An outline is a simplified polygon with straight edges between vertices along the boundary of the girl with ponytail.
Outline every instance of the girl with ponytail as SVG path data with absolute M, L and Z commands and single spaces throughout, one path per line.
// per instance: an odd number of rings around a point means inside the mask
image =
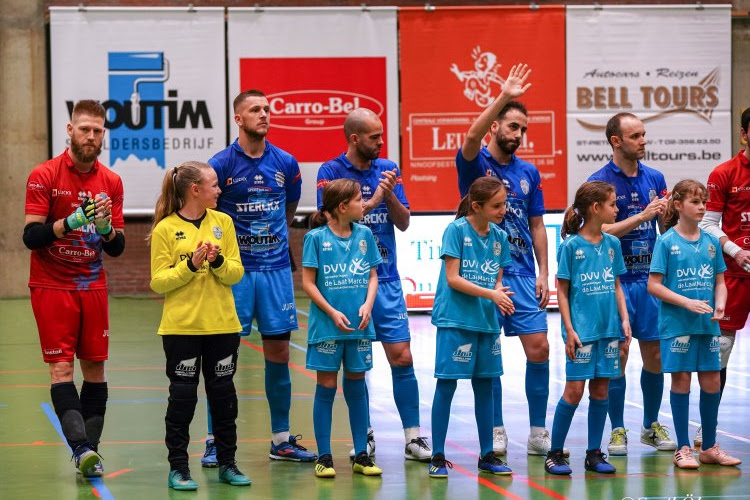
M 564 443 L 577 407 L 583 395 L 585 384 L 589 379 L 588 443 L 584 465 L 586 470 L 606 474 L 615 473 L 615 467 L 608 463 L 600 448 L 608 407 L 608 379 L 619 376 L 619 341 L 622 331 L 627 345 L 632 337 L 625 299 L 618 277 L 626 272 L 620 242 L 616 237 L 602 232 L 603 224 L 613 224 L 618 211 L 614 186 L 601 181 L 589 181 L 578 188 L 573 205 L 566 210 L 561 234 L 565 239 L 558 250 L 558 298 L 566 356 L 566 383 L 563 395 L 557 404 L 553 424 L 550 449 L 545 462 L 545 469 L 549 474 L 562 475 L 572 474 L 564 454 Z
M 165 422 L 169 464 L 168 487 L 177 490 L 195 490 L 199 487 L 190 474 L 188 448 L 190 440 L 189 429 L 197 402 L 199 374 L 203 372 L 205 390 L 209 401 L 219 468 L 219 481 L 238 486 L 249 485 L 252 481 L 237 468 L 235 460 L 237 445 L 236 419 L 237 415 L 237 396 L 233 380 L 236 368 L 241 326 L 236 314 L 231 286 L 239 282 L 244 273 L 232 219 L 227 215 L 214 210 L 221 192 L 215 171 L 208 164 L 190 161 L 167 171 L 155 210 L 155 221 L 150 235 L 151 253 L 151 289 L 164 297 L 163 313 L 158 332 L 161 337 L 166 360 L 166 372 L 170 382 Z
M 303 289 L 312 301 L 310 308 L 306 368 L 317 371 L 317 381 L 313 409 L 313 421 L 319 456 L 314 471 L 318 478 L 332 478 L 336 475 L 333 463 L 331 445 L 332 410 L 337 387 L 338 370 L 344 365 L 343 392 L 348 408 L 355 453 L 352 472 L 370 476 L 383 474 L 367 453 L 368 412 L 364 374 L 372 368 L 372 340 L 376 339 L 371 313 L 378 287 L 377 268 L 382 259 L 373 235 L 369 227 L 355 223 L 363 217 L 364 207 L 359 183 L 350 179 L 337 179 L 327 183 L 322 192 L 322 210 L 314 214 L 310 222 L 314 228 L 304 236 L 302 263 L 303 269 L 302 281 Z

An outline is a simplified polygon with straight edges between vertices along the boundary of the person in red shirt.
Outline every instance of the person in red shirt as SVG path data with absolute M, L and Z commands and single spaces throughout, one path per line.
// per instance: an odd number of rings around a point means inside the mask
M 92 100 L 82 100 L 75 104 L 67 130 L 71 145 L 62 154 L 34 168 L 28 178 L 26 189 L 24 244 L 31 250 L 30 279 L 31 304 L 38 328 L 43 358 L 49 366 L 51 381 L 51 399 L 66 439 L 74 455 L 76 466 L 85 477 L 102 475 L 101 458 L 98 454 L 98 444 L 102 432 L 108 394 L 104 363 L 108 356 L 109 325 L 106 275 L 102 265 L 102 251 L 116 258 L 124 251 L 123 188 L 121 178 L 98 161 L 104 135 L 105 111 L 101 104 Z M 79 395 L 73 381 L 74 355 L 78 357 L 84 381 Z
M 709 197 L 706 207 L 706 211 L 701 227 L 706 231 L 720 239 L 727 268 L 725 279 L 728 295 L 724 317 L 719 322 L 722 335 L 720 339 L 721 370 L 720 377 L 722 394 L 725 386 L 728 360 L 734 344 L 736 332 L 744 327 L 750 313 L 750 232 L 750 107 L 741 114 L 740 136 L 746 147 L 734 157 L 714 168 L 709 176 L 707 185 Z M 702 445 L 702 435 L 700 427 L 694 441 L 696 446 Z

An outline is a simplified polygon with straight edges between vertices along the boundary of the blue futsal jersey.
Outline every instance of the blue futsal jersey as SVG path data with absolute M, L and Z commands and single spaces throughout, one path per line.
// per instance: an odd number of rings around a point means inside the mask
M 322 209 L 322 190 L 329 181 L 341 178 L 356 180 L 361 186 L 363 200 L 368 201 L 373 195 L 378 187 L 383 171 L 388 170 L 395 171 L 397 178 L 397 183 L 393 191 L 400 202 L 408 209 L 409 204 L 404 191 L 400 170 L 395 163 L 387 159 L 380 158 L 372 160 L 370 169 L 360 170 L 349 162 L 344 152 L 340 156 L 321 165 L 317 177 L 317 203 L 318 209 Z M 360 223 L 370 228 L 374 236 L 383 261 L 377 270 L 379 282 L 400 281 L 397 267 L 395 234 L 394 225 L 388 214 L 386 203 L 384 202 L 364 216 Z
M 571 320 L 573 327 L 581 342 L 591 342 L 601 339 L 620 337 L 621 331 L 621 323 L 615 295 L 615 277 L 623 275 L 626 271 L 620 241 L 612 235 L 602 233 L 603 237 L 599 245 L 594 245 L 578 234 L 571 235 L 562 242 L 557 253 L 558 264 L 557 279 L 569 280 L 569 300 Z M 562 327 L 563 339 L 568 338 L 564 323 Z
M 301 188 L 301 175 L 297 161 L 292 155 L 274 146 L 268 140 L 263 154 L 259 159 L 246 156 L 236 139 L 230 146 L 213 156 L 208 162 L 217 173 L 219 185 L 222 191 L 218 201 L 217 209 L 231 216 L 235 226 L 242 263 L 247 271 L 260 271 L 281 269 L 291 267 L 288 252 L 288 231 L 286 217 L 286 205 L 297 202 L 300 198 Z
M 531 277 L 536 277 L 532 240 L 528 217 L 543 216 L 545 212 L 541 180 L 538 169 L 532 164 L 512 155 L 510 163 L 506 165 L 499 164 L 492 156 L 486 147 L 482 147 L 476 158 L 470 161 L 465 160 L 459 148 L 456 158 L 459 186 L 461 197 L 465 196 L 474 180 L 483 176 L 494 176 L 503 181 L 507 191 L 507 212 L 500 226 L 508 235 L 511 248 L 512 264 L 505 270 L 505 274 Z
M 382 260 L 380 256 L 371 231 L 363 225 L 352 224 L 352 234 L 347 238 L 342 238 L 334 234 L 327 225 L 312 230 L 305 235 L 303 245 L 302 267 L 317 269 L 316 285 L 325 299 L 332 307 L 345 314 L 350 323 L 349 327 L 354 328 L 353 332 L 343 332 L 337 328 L 331 318 L 314 303 L 310 305 L 308 336 L 308 344 L 316 344 L 327 340 L 366 339 L 375 339 L 374 326 L 372 320 L 364 330 L 356 329 L 361 321 L 359 310 L 366 300 L 370 273 L 371 268 L 380 264 Z
M 599 180 L 609 183 L 615 187 L 618 212 L 616 222 L 620 221 L 641 213 L 654 198 L 666 196 L 667 190 L 666 182 L 662 173 L 639 162 L 637 175 L 633 177 L 628 177 L 611 161 L 589 177 L 589 181 Z M 645 222 L 629 233 L 621 237 L 622 249 L 627 271 L 620 279 L 624 282 L 647 280 L 653 251 L 657 235 L 657 217 L 649 221 Z
M 506 232 L 492 222 L 488 236 L 480 236 L 465 217 L 452 221 L 443 234 L 441 258 L 452 257 L 460 260 L 459 275 L 474 284 L 487 289 L 494 289 L 497 282 L 498 274 L 501 269 L 511 264 L 510 247 Z M 436 292 L 431 322 L 438 327 L 458 328 L 478 332 L 499 333 L 500 327 L 496 311 L 497 307 L 493 301 L 459 292 L 447 284 L 445 260 L 443 260 Z
M 663 284 L 673 292 L 692 299 L 708 301 L 710 307 L 714 307 L 715 274 L 726 272 L 727 267 L 721 252 L 721 246 L 717 238 L 701 230 L 698 241 L 688 241 L 671 228 L 657 240 L 651 263 L 650 273 L 663 274 Z M 679 306 L 661 301 L 659 308 L 659 333 L 661 339 L 667 339 L 682 335 L 691 334 L 720 335 L 719 323 L 711 320 L 712 314 L 697 314 Z

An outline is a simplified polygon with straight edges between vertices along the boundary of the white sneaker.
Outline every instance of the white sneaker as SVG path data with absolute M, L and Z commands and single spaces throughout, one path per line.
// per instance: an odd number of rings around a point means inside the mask
M 375 443 L 373 430 L 369 430 L 367 436 L 367 450 L 368 456 L 372 457 L 375 453 Z M 350 460 L 354 460 L 355 456 L 355 449 L 353 447 L 349 453 Z
M 426 441 L 426 437 L 417 437 L 405 445 L 405 458 L 409 460 L 414 460 L 424 462 L 430 462 L 432 454 L 431 450 Z
M 535 435 L 529 435 L 527 443 L 527 454 L 530 455 L 546 456 L 551 449 L 551 438 L 549 433 L 545 428 L 542 432 Z M 563 454 L 566 458 L 571 454 L 568 448 L 563 448 Z
M 699 426 L 699 427 L 696 432 L 694 439 L 694 444 L 695 448 L 701 449 L 703 443 L 702 434 L 702 426 Z
M 493 451 L 495 455 L 505 455 L 507 451 L 508 438 L 504 427 L 493 427 Z
M 641 443 L 651 446 L 661 451 L 675 451 L 677 448 L 677 443 L 670 439 L 667 428 L 654 421 L 649 429 L 643 428 L 641 430 Z
M 628 441 L 627 434 L 628 430 L 622 427 L 619 427 L 612 429 L 609 443 L 607 448 L 609 456 L 627 456 L 627 449 Z

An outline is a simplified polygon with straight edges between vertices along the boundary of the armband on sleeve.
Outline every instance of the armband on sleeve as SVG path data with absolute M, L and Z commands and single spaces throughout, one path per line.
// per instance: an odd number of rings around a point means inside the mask
M 25 246 L 31 250 L 35 250 L 49 246 L 58 239 L 54 232 L 53 226 L 54 222 L 43 224 L 39 222 L 33 222 L 28 224 L 24 227 L 23 240 Z
M 719 239 L 722 237 L 726 237 L 726 234 L 721 230 L 720 224 L 722 213 L 713 211 L 706 211 L 702 220 L 699 225 L 703 230 Z
M 102 247 L 105 252 L 109 255 L 113 257 L 118 257 L 123 253 L 125 246 L 125 238 L 123 233 L 116 231 L 114 238 L 109 241 L 102 241 Z

